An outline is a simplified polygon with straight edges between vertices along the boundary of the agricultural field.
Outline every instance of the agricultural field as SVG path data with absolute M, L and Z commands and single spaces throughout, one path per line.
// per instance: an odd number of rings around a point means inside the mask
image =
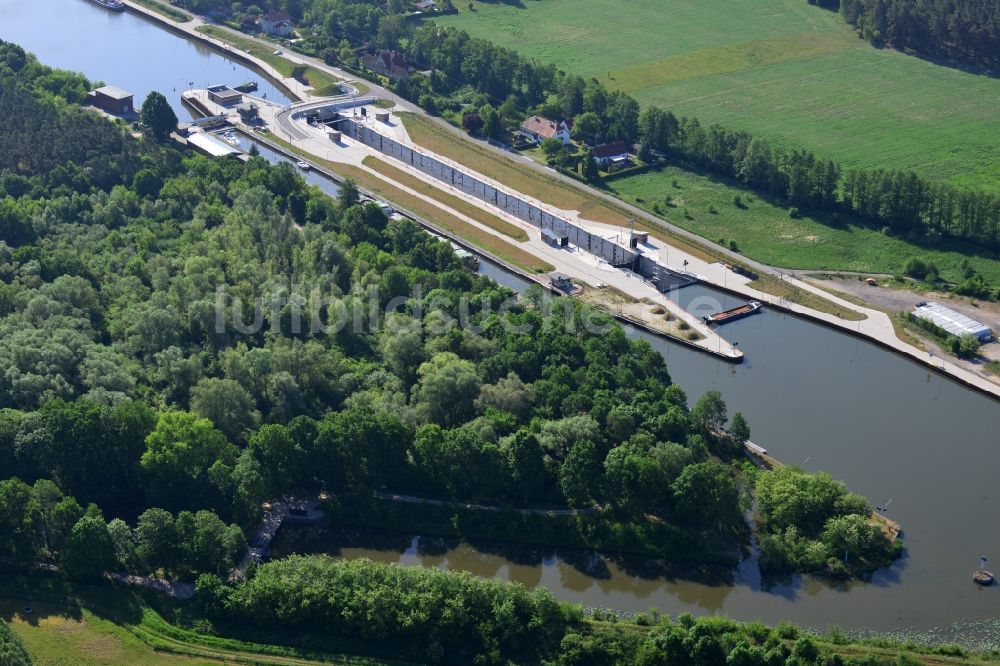
M 631 93 L 643 104 L 653 104 L 712 123 L 748 130 L 783 144 L 803 146 L 848 166 L 912 169 L 925 176 L 963 187 L 1000 191 L 1000 79 L 949 68 L 888 49 L 877 49 L 857 37 L 838 14 L 808 4 L 805 0 L 730 0 L 722 11 L 717 4 L 689 0 L 532 0 L 524 3 L 475 3 L 473 12 L 462 2 L 460 13 L 435 19 L 577 74 L 598 79 L 610 87 Z
M 991 284 L 1000 284 L 1000 257 L 966 243 L 941 244 L 932 248 L 891 236 L 847 216 L 791 217 L 787 207 L 768 200 L 749 190 L 676 167 L 669 168 L 619 179 L 609 183 L 609 187 L 620 198 L 713 241 L 734 242 L 741 253 L 768 264 L 791 269 L 838 270 L 898 274 L 910 258 L 916 257 L 934 262 L 946 280 L 962 281 L 962 264 L 965 260 Z

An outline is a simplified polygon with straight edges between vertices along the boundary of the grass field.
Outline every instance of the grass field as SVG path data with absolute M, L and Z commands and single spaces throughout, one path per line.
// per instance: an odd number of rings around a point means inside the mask
M 77 665 L 82 666 L 115 666 L 121 664 L 141 664 L 151 666 L 197 666 L 225 663 L 214 660 L 197 659 L 182 655 L 157 652 L 120 626 L 80 609 L 72 610 L 46 604 L 32 603 L 33 613 L 28 616 L 19 615 L 22 602 L 0 599 L 0 616 L 10 619 L 12 631 L 19 636 L 32 658 L 35 666 Z
M 172 20 L 180 22 L 187 22 L 192 19 L 191 15 L 175 7 L 162 3 L 157 0 L 135 0 L 136 3 L 146 8 L 156 12 Z
M 284 76 L 289 77 L 293 76 L 296 64 L 281 56 L 274 54 L 274 47 L 262 44 L 250 38 L 236 35 L 227 30 L 214 26 L 198 26 L 198 31 L 225 42 L 267 63 Z M 317 96 L 330 96 L 339 94 L 338 79 L 320 69 L 306 65 L 302 77 L 313 89 L 313 94 Z
M 747 190 L 675 167 L 668 167 L 662 170 L 620 179 L 609 183 L 615 193 L 624 200 L 655 213 L 658 205 L 660 214 L 674 224 L 714 241 L 735 241 L 741 253 L 767 264 L 794 269 L 843 270 L 876 273 L 900 274 L 908 259 L 915 257 L 933 261 L 947 280 L 958 282 L 962 279 L 961 263 L 965 259 L 992 284 L 1000 284 L 1000 257 L 963 243 L 937 248 L 924 247 L 889 235 L 845 217 L 837 224 L 829 216 L 790 218 L 787 208 L 770 202 Z M 741 197 L 741 207 L 734 203 L 735 196 Z M 673 205 L 665 204 L 668 197 Z
M 472 13 L 460 2 L 460 13 L 435 19 L 581 75 L 598 78 L 609 86 L 629 92 L 644 104 L 654 104 L 709 122 L 747 130 L 787 145 L 800 145 L 850 166 L 913 169 L 925 176 L 961 186 L 1000 191 L 1000 80 L 938 65 L 888 49 L 880 50 L 859 39 L 839 15 L 798 0 L 729 0 L 724 8 L 698 0 L 628 0 L 626 7 L 618 0 L 544 0 L 524 3 L 475 3 Z
M 341 652 L 303 650 L 277 644 L 259 643 L 194 631 L 169 622 L 144 599 L 133 591 L 108 585 L 72 585 L 58 578 L 38 577 L 14 577 L 0 575 L 0 616 L 23 642 L 35 666 L 201 666 L 241 663 L 263 666 L 312 666 L 316 664 L 335 664 L 341 666 L 405 666 L 402 662 Z M 191 609 L 158 599 L 155 604 L 190 620 Z M 273 636 L 255 636 L 253 641 L 281 637 L 281 628 L 276 628 Z M 24 606 L 31 606 L 31 614 L 23 613 Z
M 521 242 L 529 240 L 528 234 L 524 230 L 489 213 L 477 206 L 457 196 L 447 193 L 424 180 L 395 167 L 383 160 L 373 156 L 368 156 L 363 159 L 364 165 L 369 167 L 398 183 L 422 194 L 430 197 L 451 209 L 479 222 L 484 225 L 517 241 Z

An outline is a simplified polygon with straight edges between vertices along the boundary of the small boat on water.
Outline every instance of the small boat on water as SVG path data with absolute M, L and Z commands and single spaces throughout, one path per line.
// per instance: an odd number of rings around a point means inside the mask
M 763 304 L 755 300 L 749 302 L 744 305 L 724 311 L 703 317 L 706 324 L 724 324 L 756 313 L 762 310 Z
M 234 131 L 229 131 L 222 135 L 222 137 L 225 141 L 231 145 L 239 147 L 239 139 Z
M 310 164 L 302 160 L 301 160 L 296 163 L 298 168 L 302 170 L 307 171 L 311 169 L 311 168 Z
M 993 585 L 995 581 L 995 577 L 994 574 L 986 569 L 986 565 L 988 561 L 986 556 L 981 557 L 979 569 L 973 574 L 973 581 L 977 584 L 985 587 Z
M 125 7 L 124 3 L 119 0 L 91 0 L 101 6 L 112 11 L 124 11 Z
M 240 92 L 245 93 L 255 92 L 258 88 L 258 81 L 248 81 L 239 86 L 235 86 L 234 89 Z

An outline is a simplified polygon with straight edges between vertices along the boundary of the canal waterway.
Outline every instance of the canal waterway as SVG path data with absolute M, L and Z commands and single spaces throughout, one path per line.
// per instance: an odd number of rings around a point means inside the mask
M 81 72 L 89 79 L 118 87 L 134 94 L 134 102 L 137 110 L 150 91 L 156 90 L 165 96 L 180 119 L 190 119 L 192 114 L 181 104 L 180 94 L 185 89 L 223 83 L 233 86 L 256 80 L 260 86 L 256 94 L 284 104 L 289 101 L 285 94 L 260 74 L 239 63 L 128 12 L 112 12 L 87 0 L 0 0 L 0 39 L 17 43 L 38 56 L 45 65 Z
M 751 560 L 740 567 L 727 585 L 644 575 L 631 566 L 608 561 L 599 576 L 579 565 L 580 556 L 539 551 L 517 554 L 420 538 L 389 539 L 379 545 L 348 543 L 336 550 L 342 557 L 363 557 L 461 570 L 549 587 L 559 599 L 632 611 L 656 607 L 665 612 L 723 613 L 742 619 L 791 620 L 819 628 L 834 624 L 847 628 L 923 629 L 1000 616 L 1000 588 L 980 589 L 971 584 L 971 575 L 982 553 L 1000 560 L 1000 404 L 925 368 L 862 340 L 777 311 L 768 311 L 725 326 L 723 333 L 746 353 L 746 362 L 738 367 L 627 326 L 630 335 L 645 339 L 664 355 L 673 379 L 687 390 L 691 403 L 710 388 L 722 391 L 731 411 L 742 411 L 750 422 L 753 440 L 787 463 L 829 472 L 879 505 L 888 505 L 888 515 L 903 524 L 906 549 L 904 558 L 869 582 L 837 588 L 809 578 L 793 580 L 789 585 L 764 588 Z M 179 94 L 190 83 L 260 81 L 269 98 L 284 98 L 258 74 L 132 15 L 110 13 L 87 0 L 0 0 L 0 38 L 22 44 L 47 64 L 72 69 L 136 93 L 137 105 L 150 89 L 163 91 L 182 117 Z M 735 306 L 738 300 L 711 288 L 693 285 L 674 294 L 684 307 L 700 314 Z M 480 271 L 513 288 L 522 290 L 528 282 L 484 261 Z M 335 186 L 313 172 L 305 177 L 333 194 Z M 283 159 L 262 147 L 260 152 L 269 159 Z

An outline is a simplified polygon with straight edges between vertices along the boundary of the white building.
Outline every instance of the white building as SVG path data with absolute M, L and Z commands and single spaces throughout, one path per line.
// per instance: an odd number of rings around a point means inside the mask
M 619 140 L 611 143 L 603 144 L 594 147 L 593 152 L 594 160 L 600 165 L 605 167 L 611 164 L 618 166 L 626 166 L 631 159 L 633 154 L 632 148 L 624 141 Z
M 937 303 L 931 302 L 918 303 L 912 314 L 917 317 L 933 323 L 952 335 L 958 336 L 971 335 L 983 342 L 988 342 L 992 337 L 992 331 L 988 326 L 969 317 Z
M 271 11 L 260 18 L 260 26 L 263 31 L 271 35 L 283 37 L 287 37 L 293 33 L 294 29 L 291 19 L 288 13 L 283 11 Z
M 570 129 L 566 122 L 562 121 L 558 123 L 538 116 L 532 116 L 523 122 L 520 129 L 521 136 L 528 141 L 539 143 L 545 139 L 553 138 L 561 141 L 564 146 L 570 144 Z

